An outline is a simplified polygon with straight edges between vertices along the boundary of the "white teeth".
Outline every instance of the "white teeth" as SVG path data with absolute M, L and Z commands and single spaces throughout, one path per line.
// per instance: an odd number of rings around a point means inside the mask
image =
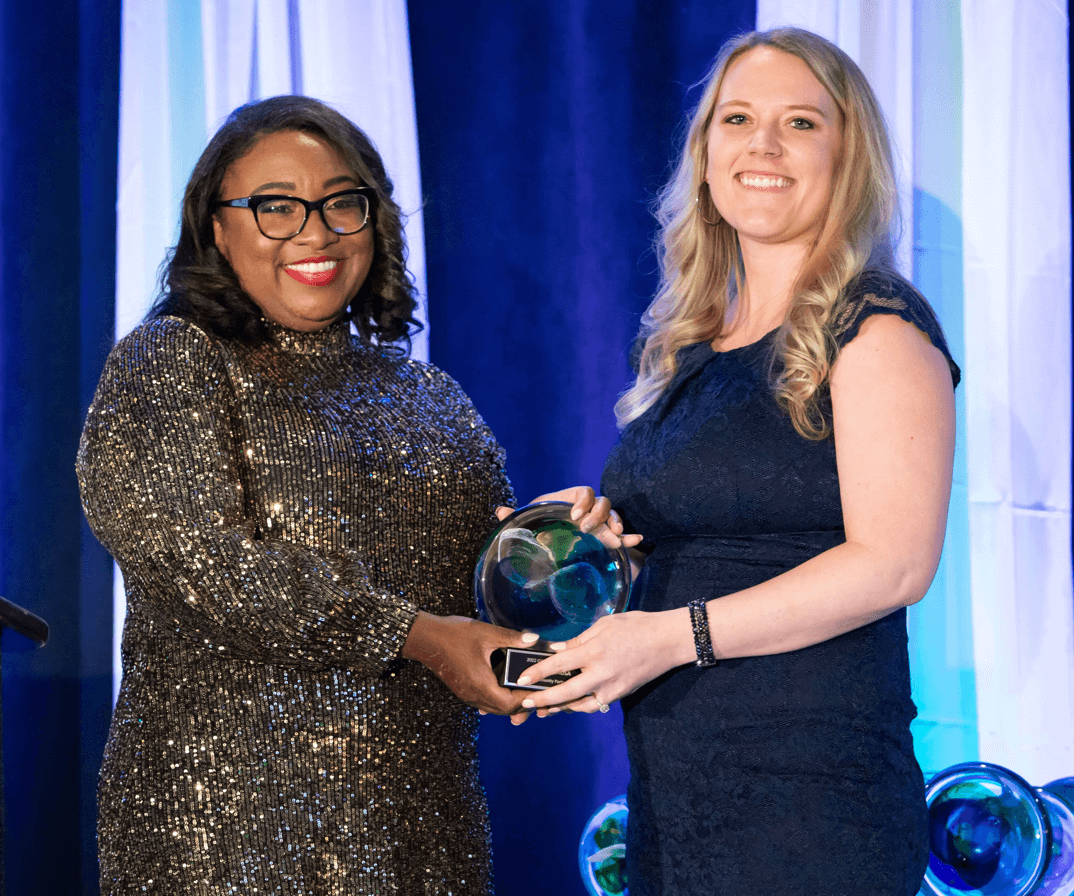
M 745 186 L 759 188 L 781 188 L 790 186 L 791 182 L 789 179 L 778 176 L 746 175 L 740 175 L 739 179 Z
M 338 261 L 333 260 L 324 262 L 308 263 L 300 263 L 287 265 L 288 268 L 296 271 L 310 274 L 315 273 L 320 273 L 332 270 L 338 265 Z

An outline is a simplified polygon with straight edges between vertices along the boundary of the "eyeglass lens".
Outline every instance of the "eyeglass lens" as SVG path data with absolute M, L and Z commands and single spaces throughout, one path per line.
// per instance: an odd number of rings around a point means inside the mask
M 294 236 L 302 230 L 307 210 L 302 203 L 288 199 L 274 199 L 260 203 L 255 210 L 257 223 L 263 234 L 269 238 L 284 239 Z M 368 220 L 369 202 L 367 195 L 355 193 L 337 196 L 322 207 L 321 211 L 326 227 L 341 235 L 354 233 L 362 229 Z

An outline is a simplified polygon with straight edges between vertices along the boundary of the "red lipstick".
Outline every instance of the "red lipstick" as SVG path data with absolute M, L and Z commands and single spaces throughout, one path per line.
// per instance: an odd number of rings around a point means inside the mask
M 328 286 L 340 275 L 340 260 L 326 256 L 318 256 L 309 258 L 283 266 L 287 275 L 301 284 L 316 287 Z

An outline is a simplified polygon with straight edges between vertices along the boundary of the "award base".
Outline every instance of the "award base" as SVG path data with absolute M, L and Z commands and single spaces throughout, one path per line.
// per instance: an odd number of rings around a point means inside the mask
M 501 686 L 531 690 L 542 690 L 567 681 L 572 677 L 580 673 L 578 669 L 561 673 L 524 685 L 519 685 L 518 680 L 527 670 L 542 660 L 554 654 L 550 651 L 516 648 L 500 648 L 493 652 L 491 659 L 493 670 Z

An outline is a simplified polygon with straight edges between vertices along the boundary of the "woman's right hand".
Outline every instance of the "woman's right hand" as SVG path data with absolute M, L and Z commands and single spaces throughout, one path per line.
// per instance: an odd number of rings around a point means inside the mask
M 497 648 L 530 646 L 538 637 L 533 634 L 526 634 L 495 626 L 470 618 L 458 616 L 442 617 L 421 611 L 418 615 L 402 648 L 402 657 L 420 662 L 436 674 L 461 701 L 486 713 L 512 716 L 516 725 L 529 714 L 521 708 L 521 701 L 528 693 L 501 687 L 492 671 L 490 657 Z

